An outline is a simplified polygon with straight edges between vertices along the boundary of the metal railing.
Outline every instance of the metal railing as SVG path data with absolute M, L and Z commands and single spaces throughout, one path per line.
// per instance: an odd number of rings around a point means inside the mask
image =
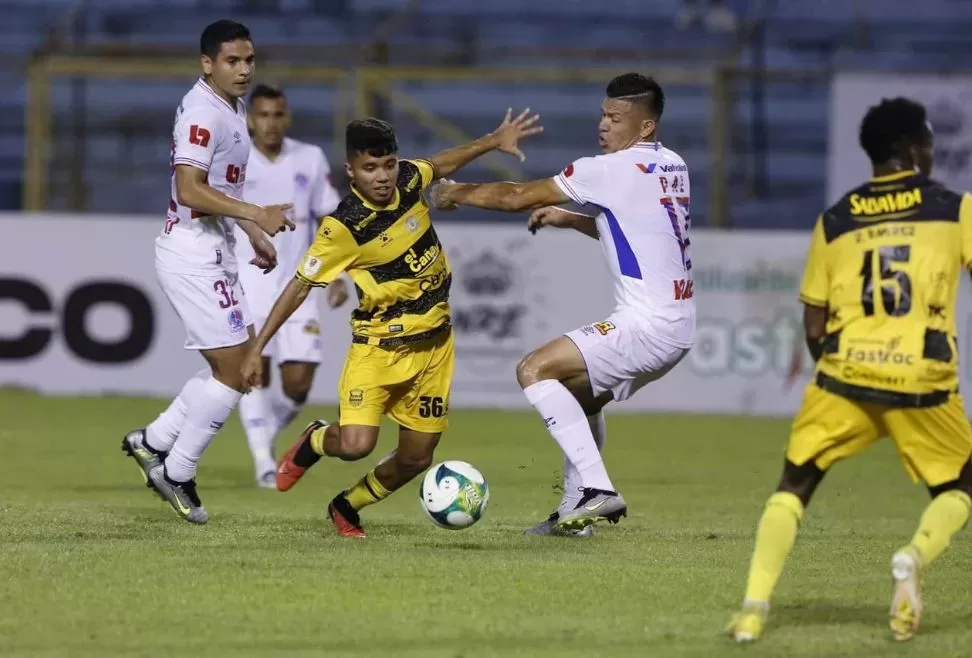
M 338 91 L 338 107 L 333 108 L 335 134 L 340 134 L 348 117 L 370 115 L 374 97 L 383 97 L 443 141 L 456 143 L 470 139 L 462 130 L 439 117 L 400 88 L 402 82 L 530 85 L 571 83 L 602 85 L 620 70 L 596 67 L 556 69 L 537 68 L 367 67 L 352 70 L 331 67 L 270 65 L 261 67 L 261 77 L 285 84 L 332 84 Z M 51 55 L 37 58 L 27 68 L 28 93 L 25 108 L 26 136 L 23 205 L 26 210 L 44 210 L 48 198 L 49 168 L 54 131 L 52 120 L 51 86 L 57 79 L 135 78 L 139 80 L 190 79 L 198 74 L 197 64 L 190 59 L 173 60 Z M 664 67 L 652 71 L 661 84 L 701 85 L 712 89 L 712 121 L 709 127 L 710 179 L 709 199 L 712 224 L 726 225 L 728 198 L 727 180 L 730 115 L 728 111 L 732 72 L 716 67 Z M 484 164 L 499 178 L 522 180 L 522 170 L 488 158 Z

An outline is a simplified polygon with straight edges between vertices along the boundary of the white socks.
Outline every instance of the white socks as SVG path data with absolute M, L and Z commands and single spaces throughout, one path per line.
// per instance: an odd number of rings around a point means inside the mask
M 199 388 L 191 399 L 187 400 L 187 408 L 184 422 L 178 437 L 165 461 L 166 474 L 173 482 L 187 482 L 195 477 L 197 461 L 211 442 L 217 431 L 222 428 L 241 398 L 241 393 L 223 384 L 210 376 Z
M 559 513 L 574 509 L 581 496 L 580 489 L 582 485 L 579 473 L 565 456 L 564 461 L 564 477 L 562 498 L 558 508 Z M 587 416 L 587 420 L 599 452 L 603 452 L 606 441 L 607 431 L 603 411 L 591 416 Z
M 167 409 L 160 414 L 155 421 L 146 427 L 146 442 L 154 450 L 161 452 L 167 452 L 171 449 L 179 435 L 185 419 L 189 403 L 199 395 L 205 381 L 211 377 L 211 370 L 207 367 L 197 373 L 184 384 L 183 388 Z
M 269 390 L 262 388 L 253 388 L 250 392 L 242 396 L 239 403 L 240 417 L 254 462 L 255 471 L 258 478 L 268 472 L 276 471 L 276 463 L 273 455 L 274 441 L 278 429 L 277 420 L 271 404 L 271 394 Z
M 278 432 L 288 426 L 300 413 L 304 407 L 304 403 L 297 403 L 281 391 L 272 394 L 271 406 L 276 422 L 275 432 Z
M 537 410 L 543 419 L 548 430 L 560 446 L 567 459 L 576 471 L 582 487 L 614 491 L 614 487 L 606 471 L 591 428 L 580 404 L 563 384 L 555 380 L 542 380 L 523 389 L 528 400 Z

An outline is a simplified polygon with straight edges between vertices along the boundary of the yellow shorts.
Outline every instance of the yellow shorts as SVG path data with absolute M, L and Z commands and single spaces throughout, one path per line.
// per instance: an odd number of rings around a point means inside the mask
M 799 466 L 812 460 L 818 468 L 825 470 L 838 461 L 862 452 L 881 437 L 888 436 L 893 440 L 903 464 L 913 482 L 923 481 L 931 487 L 955 480 L 972 454 L 972 431 L 960 394 L 951 395 L 943 405 L 924 408 L 896 408 L 850 400 L 820 388 L 813 382 L 806 387 L 802 406 L 794 420 L 786 455 L 789 461 Z
M 340 414 L 340 425 L 355 425 L 378 426 L 382 415 L 386 415 L 401 426 L 418 431 L 432 433 L 443 432 L 447 427 L 449 396 L 454 370 L 454 338 L 451 330 L 427 341 L 393 347 L 381 347 L 364 344 L 351 344 L 339 384 Z

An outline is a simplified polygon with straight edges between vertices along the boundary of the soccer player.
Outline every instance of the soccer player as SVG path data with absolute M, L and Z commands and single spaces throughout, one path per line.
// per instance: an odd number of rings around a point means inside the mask
M 616 310 L 604 321 L 582 327 L 557 338 L 521 360 L 515 372 L 525 394 L 564 453 L 564 496 L 551 517 L 528 530 L 527 534 L 589 534 L 588 526 L 603 519 L 616 523 L 626 512 L 626 504 L 610 479 L 600 455 L 607 434 L 601 409 L 611 400 L 622 401 L 671 370 L 693 346 L 696 320 L 689 235 L 689 176 L 683 158 L 657 141 L 657 129 L 664 107 L 664 92 L 654 79 L 635 73 L 627 73 L 610 80 L 601 108 L 599 140 L 603 155 L 578 159 L 556 177 L 524 183 L 457 184 L 443 181 L 430 193 L 434 206 L 443 210 L 458 204 L 511 212 L 535 209 L 527 224 L 532 231 L 547 226 L 574 229 L 599 241 L 614 279 Z M 575 214 L 555 206 L 572 201 L 590 207 L 595 215 Z
M 286 137 L 291 118 L 286 97 L 280 89 L 257 84 L 249 99 L 248 121 L 253 142 L 244 189 L 244 200 L 262 205 L 290 203 L 297 226 L 296 231 L 279 234 L 273 239 L 279 265 L 271 274 L 263 274 L 256 268 L 242 268 L 240 279 L 257 331 L 263 325 L 273 303 L 295 271 L 317 228 L 317 219 L 330 214 L 340 202 L 340 197 L 329 181 L 330 167 L 321 148 Z M 297 416 L 306 401 L 317 365 L 322 361 L 320 326 L 315 298 L 310 300 L 288 320 L 264 353 L 264 380 L 240 400 L 240 416 L 253 458 L 258 487 L 275 488 L 276 463 L 273 454 L 274 437 Z M 249 262 L 255 255 L 243 229 L 237 225 L 236 255 L 238 262 Z M 339 279 L 327 288 L 328 302 L 332 307 L 342 304 L 349 297 L 345 282 Z M 272 356 L 278 364 L 282 396 L 271 396 L 269 363 Z
M 382 500 L 427 468 L 442 432 L 446 429 L 454 356 L 454 346 L 448 301 L 452 278 L 450 266 L 433 227 L 423 192 L 437 178 L 449 175 L 479 156 L 495 149 L 524 158 L 517 145 L 520 139 L 542 131 L 528 109 L 514 119 L 510 111 L 496 131 L 471 143 L 442 152 L 427 160 L 399 160 L 397 139 L 391 125 L 372 118 L 353 121 L 346 128 L 346 169 L 352 188 L 333 214 L 324 218 L 314 240 L 297 271 L 273 307 L 246 360 L 242 376 L 250 387 L 262 381 L 262 351 L 314 287 L 330 284 L 346 270 L 359 290 L 360 307 L 352 313 L 352 341 L 339 385 L 339 423 L 312 422 L 280 461 L 276 478 L 278 490 L 287 491 L 324 455 L 348 461 L 365 458 L 376 446 L 381 416 L 385 413 L 400 426 L 398 448 L 354 485 L 333 498 L 328 507 L 329 516 L 342 537 L 364 537 L 359 510 Z
M 200 40 L 202 76 L 182 100 L 176 112 L 171 155 L 172 184 L 167 222 L 156 242 L 156 270 L 160 286 L 186 327 L 185 349 L 199 350 L 209 366 L 187 382 L 171 405 L 150 426 L 127 433 L 121 446 L 137 463 L 148 485 L 167 501 L 180 516 L 192 523 L 205 524 L 209 517 L 197 493 L 195 479 L 198 460 L 240 400 L 243 388 L 240 368 L 253 333 L 240 286 L 234 248 L 233 219 L 247 235 L 254 249 L 253 264 L 269 272 L 276 264 L 276 252 L 268 236 L 295 225 L 284 215 L 289 205 L 260 206 L 241 201 L 250 147 L 243 96 L 247 93 L 254 70 L 254 49 L 247 27 L 223 19 L 205 27 Z
M 912 100 L 897 97 L 870 108 L 860 125 L 860 144 L 872 162 L 874 179 L 852 190 L 816 219 L 801 289 L 807 345 L 817 364 L 815 378 L 806 388 L 802 405 L 793 423 L 780 483 L 768 500 L 759 523 L 744 602 L 727 630 L 738 641 L 754 641 L 763 633 L 771 597 L 810 499 L 832 464 L 864 451 L 881 436 L 890 436 L 911 479 L 924 482 L 932 498 L 910 542 L 897 550 L 891 559 L 892 597 L 889 626 L 896 641 L 913 638 L 922 616 L 921 572 L 947 548 L 953 535 L 967 523 L 972 502 L 972 433 L 958 390 L 955 302 L 961 270 L 972 266 L 972 198 L 952 191 L 929 179 L 934 139 L 922 105 Z

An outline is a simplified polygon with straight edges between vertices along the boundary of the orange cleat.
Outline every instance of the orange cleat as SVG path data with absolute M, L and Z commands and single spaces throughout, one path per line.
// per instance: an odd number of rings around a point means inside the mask
M 284 455 L 278 464 L 276 474 L 276 490 L 283 492 L 289 490 L 298 482 L 308 469 L 321 459 L 311 448 L 309 444 L 312 432 L 328 425 L 325 421 L 316 420 L 307 425 L 297 441 Z M 305 452 L 303 461 L 310 462 L 303 466 L 296 464 L 295 459 L 299 452 Z M 301 450 L 306 445 L 303 451 Z
M 334 524 L 339 536 L 349 538 L 366 538 L 366 534 L 364 530 L 360 525 L 360 518 L 358 512 L 352 508 L 342 493 L 332 500 L 328 507 L 328 514 Z

